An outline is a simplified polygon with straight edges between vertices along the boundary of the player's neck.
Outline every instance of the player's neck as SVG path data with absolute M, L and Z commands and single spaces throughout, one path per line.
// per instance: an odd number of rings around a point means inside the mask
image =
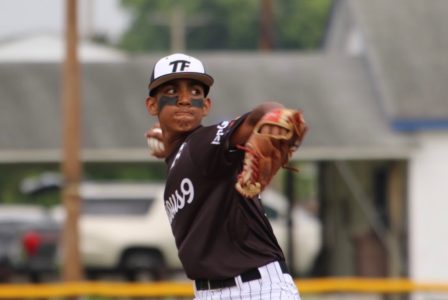
M 172 133 L 164 133 L 164 141 L 163 139 L 164 146 L 169 156 L 181 143 L 182 143 L 191 132 L 190 130 L 190 132 Z

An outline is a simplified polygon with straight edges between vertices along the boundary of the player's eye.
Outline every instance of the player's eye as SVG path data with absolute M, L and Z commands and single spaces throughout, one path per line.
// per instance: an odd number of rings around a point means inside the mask
M 191 94 L 194 96 L 201 96 L 203 93 L 202 89 L 199 87 L 193 87 L 191 90 Z
M 177 91 L 175 88 L 176 87 L 170 86 L 168 86 L 163 89 L 163 94 L 173 96 L 171 95 L 175 95 Z

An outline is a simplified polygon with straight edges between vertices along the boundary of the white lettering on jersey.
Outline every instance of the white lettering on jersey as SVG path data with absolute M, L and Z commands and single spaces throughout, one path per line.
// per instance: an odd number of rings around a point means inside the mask
M 211 144 L 218 145 L 221 143 L 221 138 L 223 134 L 224 136 L 224 129 L 229 125 L 229 121 L 223 121 L 217 126 L 217 130 L 218 129 L 215 137 L 211 143 Z
M 190 204 L 194 198 L 194 187 L 191 180 L 189 178 L 185 178 L 181 181 L 180 188 L 180 193 L 177 188 L 174 192 L 169 198 L 168 200 L 165 200 L 165 209 L 169 219 L 169 221 L 171 224 L 176 214 L 185 207 L 186 204 Z
M 179 149 L 174 159 L 172 165 L 171 163 L 170 169 L 173 168 L 176 162 L 179 158 L 184 147 L 185 147 L 186 143 L 183 143 Z

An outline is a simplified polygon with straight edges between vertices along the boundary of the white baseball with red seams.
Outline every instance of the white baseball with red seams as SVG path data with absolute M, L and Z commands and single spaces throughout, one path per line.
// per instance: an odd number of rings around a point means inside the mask
M 163 143 L 159 139 L 152 137 L 148 137 L 147 140 L 147 142 L 150 154 L 153 155 L 155 154 L 153 153 L 160 153 L 164 151 L 164 147 Z M 162 130 L 159 128 L 154 128 L 150 130 L 156 133 L 162 133 Z

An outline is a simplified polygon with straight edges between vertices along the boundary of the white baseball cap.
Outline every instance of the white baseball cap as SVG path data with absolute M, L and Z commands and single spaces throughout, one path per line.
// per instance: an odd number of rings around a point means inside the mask
M 162 58 L 154 65 L 149 85 L 149 95 L 157 87 L 165 83 L 174 79 L 191 79 L 196 80 L 204 84 L 206 88 L 205 94 L 207 94 L 210 86 L 213 84 L 214 80 L 210 75 L 206 74 L 205 69 L 201 61 L 191 56 L 180 53 L 176 53 Z

